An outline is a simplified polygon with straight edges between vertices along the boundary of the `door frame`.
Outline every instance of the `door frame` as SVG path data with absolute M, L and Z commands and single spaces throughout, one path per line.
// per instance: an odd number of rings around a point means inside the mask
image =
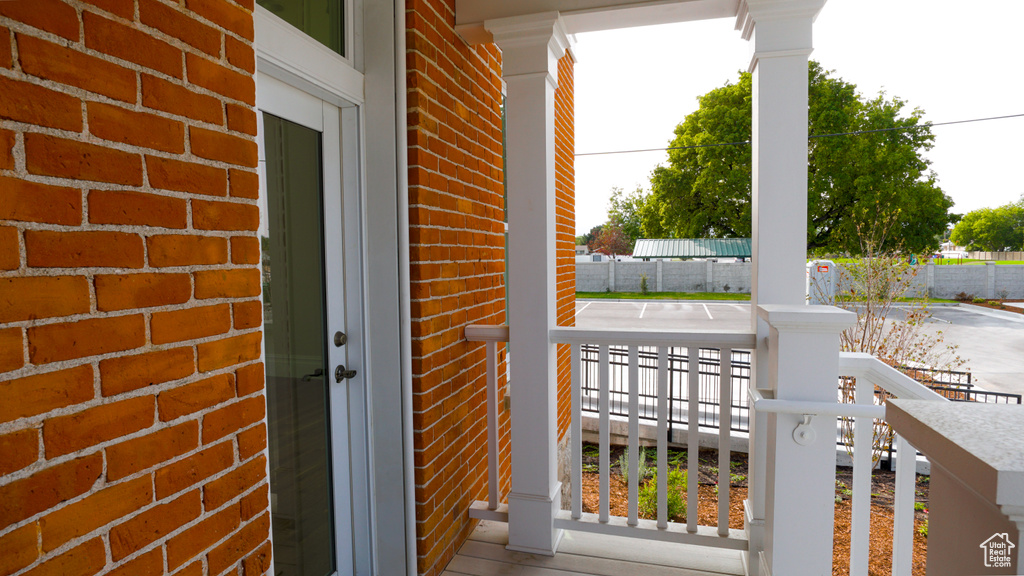
M 255 10 L 257 60 L 256 89 L 260 159 L 264 159 L 262 110 L 322 132 L 324 236 L 325 245 L 341 245 L 344 265 L 338 278 L 327 265 L 326 301 L 328 321 L 340 317 L 350 339 L 341 350 L 330 345 L 327 369 L 330 385 L 332 431 L 331 454 L 336 523 L 347 515 L 352 525 L 349 531 L 335 529 L 336 539 L 348 533 L 352 541 L 338 544 L 338 574 L 354 574 L 376 574 L 374 488 L 371 454 L 370 401 L 371 364 L 368 360 L 366 313 L 367 285 L 364 199 L 362 105 L 363 77 L 348 61 L 260 7 Z M 356 370 L 356 377 L 336 385 L 329 379 L 338 363 Z M 261 162 L 261 220 L 266 218 L 263 166 Z M 347 423 L 347 439 L 332 428 L 335 422 Z M 341 222 L 330 222 L 332 215 L 340 215 Z M 344 550 L 351 550 L 351 555 L 345 558 Z M 330 191 L 340 189 L 340 196 Z

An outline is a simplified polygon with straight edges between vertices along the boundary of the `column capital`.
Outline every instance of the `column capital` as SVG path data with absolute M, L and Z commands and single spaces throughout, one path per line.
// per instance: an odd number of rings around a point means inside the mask
M 735 29 L 740 30 L 743 39 L 750 40 L 756 23 L 772 20 L 783 20 L 809 18 L 814 21 L 827 0 L 740 0 L 737 15 Z
M 491 35 L 495 43 L 501 48 L 503 57 L 502 74 L 505 79 L 517 76 L 547 74 L 553 85 L 557 85 L 557 61 L 562 58 L 575 42 L 573 37 L 566 32 L 565 25 L 558 11 L 489 20 L 484 22 L 484 27 Z
M 736 29 L 740 30 L 743 38 L 750 41 L 751 59 L 748 69 L 751 73 L 755 70 L 759 61 L 767 58 L 790 57 L 796 56 L 806 59 L 813 50 L 812 35 L 812 25 L 826 0 L 741 0 L 736 23 Z

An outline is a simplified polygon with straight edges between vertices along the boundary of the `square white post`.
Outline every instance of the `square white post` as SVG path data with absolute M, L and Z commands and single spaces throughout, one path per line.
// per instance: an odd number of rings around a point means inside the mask
M 561 484 L 557 479 L 556 364 L 555 346 L 549 341 L 549 330 L 556 325 L 555 149 L 554 93 L 557 86 L 558 62 L 570 45 L 558 12 L 550 13 L 485 21 L 485 27 L 502 50 L 503 76 L 507 86 L 506 170 L 508 187 L 509 257 L 509 299 L 508 318 L 511 354 L 510 372 L 515 375 L 511 399 L 511 491 L 509 495 L 509 549 L 543 555 L 554 555 L 562 531 L 554 529 L 554 519 L 560 507 Z

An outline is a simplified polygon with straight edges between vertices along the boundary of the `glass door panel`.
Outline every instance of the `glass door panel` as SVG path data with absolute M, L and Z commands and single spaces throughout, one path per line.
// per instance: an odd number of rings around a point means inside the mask
M 329 393 L 326 312 L 326 279 L 324 255 L 322 137 L 318 131 L 263 112 L 266 186 L 266 226 L 261 229 L 265 352 L 268 410 L 271 497 L 275 576 L 326 576 L 336 571 L 331 462 L 331 414 Z

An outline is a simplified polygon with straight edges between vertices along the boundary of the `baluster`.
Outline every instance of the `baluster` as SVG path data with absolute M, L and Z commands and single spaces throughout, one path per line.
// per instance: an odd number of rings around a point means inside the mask
M 667 464 L 668 422 L 669 411 L 668 392 L 669 385 L 668 378 L 668 348 L 663 346 L 658 348 L 657 373 L 657 399 L 658 403 L 657 414 L 657 490 L 658 497 L 657 526 L 662 529 L 667 528 L 667 479 L 668 473 Z
M 731 355 L 731 349 L 722 348 L 720 352 L 720 371 L 719 378 L 720 382 L 718 423 L 719 427 L 719 457 L 718 466 L 719 470 L 718 491 L 718 534 L 722 536 L 729 536 L 729 511 L 731 476 L 731 439 L 730 435 L 732 410 L 731 403 L 731 390 L 732 386 L 731 377 L 732 370 Z
M 571 459 L 571 493 L 572 519 L 581 519 L 582 509 L 582 435 L 581 376 L 580 378 L 582 357 L 580 344 L 571 344 L 570 349 L 571 402 L 570 425 Z
M 599 374 L 599 452 L 600 456 L 599 487 L 599 522 L 606 523 L 609 519 L 610 499 L 609 495 L 610 457 L 610 429 L 609 414 L 610 386 L 609 377 L 610 365 L 609 350 L 607 345 L 600 345 L 598 366 Z
M 908 576 L 912 573 L 914 538 L 914 507 L 916 483 L 916 449 L 901 436 L 896 436 L 897 459 L 895 483 L 892 570 L 893 576 Z
M 852 500 L 851 507 L 850 576 L 867 576 L 869 563 L 870 509 L 870 475 L 872 467 L 872 437 L 873 419 L 860 417 L 854 419 Z M 869 405 L 874 403 L 874 384 L 861 376 L 855 383 L 855 403 Z
M 628 347 L 628 373 L 629 405 L 628 411 L 629 431 L 628 448 L 629 452 L 628 465 L 628 525 L 635 527 L 638 523 L 638 512 L 639 454 L 639 394 L 638 347 L 634 345 Z
M 488 444 L 488 508 L 495 511 L 498 507 L 499 499 L 498 445 L 497 367 L 497 342 L 492 340 L 486 343 L 486 369 Z
M 699 474 L 698 470 L 699 444 L 699 361 L 700 348 L 693 346 L 688 349 L 688 409 L 687 418 L 688 438 L 687 442 L 688 460 L 687 505 L 687 532 L 696 533 L 698 525 L 698 486 Z

